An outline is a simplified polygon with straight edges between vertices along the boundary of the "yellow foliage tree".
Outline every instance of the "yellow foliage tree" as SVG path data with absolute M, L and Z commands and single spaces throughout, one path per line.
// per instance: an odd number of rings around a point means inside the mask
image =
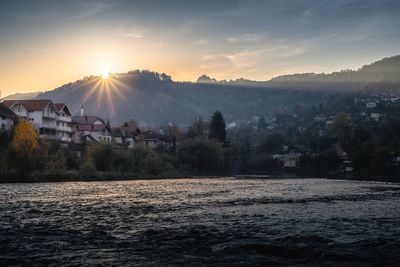
M 14 136 L 12 140 L 12 147 L 15 152 L 22 158 L 29 159 L 32 157 L 35 152 L 37 152 L 39 148 L 37 138 L 37 134 L 34 128 L 29 122 L 25 121 L 21 121 L 16 125 Z

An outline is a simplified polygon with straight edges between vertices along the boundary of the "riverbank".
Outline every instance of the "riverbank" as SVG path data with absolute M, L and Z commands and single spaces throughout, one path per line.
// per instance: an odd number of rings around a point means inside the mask
M 69 182 L 85 182 L 108 181 L 150 180 L 186 179 L 202 179 L 209 178 L 209 179 L 230 177 L 240 179 L 290 179 L 297 178 L 302 179 L 307 178 L 318 179 L 322 178 L 331 179 L 349 180 L 360 181 L 375 181 L 400 183 L 400 177 L 354 177 L 332 176 L 332 175 L 323 177 L 312 175 L 298 174 L 291 172 L 278 172 L 259 174 L 243 174 L 221 173 L 200 173 L 178 172 L 165 173 L 160 175 L 146 175 L 131 173 L 107 172 L 98 172 L 90 174 L 82 174 L 80 171 L 74 170 L 58 172 L 34 172 L 23 177 L 15 174 L 11 175 L 6 178 L 0 176 L 0 183 L 34 183 Z

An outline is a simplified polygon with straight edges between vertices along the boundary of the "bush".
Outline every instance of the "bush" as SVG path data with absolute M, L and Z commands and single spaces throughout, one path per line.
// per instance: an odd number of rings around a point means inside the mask
M 91 144 L 87 152 L 85 162 L 90 162 L 91 161 L 96 170 L 103 171 L 110 171 L 112 170 L 114 166 L 115 154 L 114 150 L 111 144 L 105 143 L 93 143 L 95 144 Z
M 66 159 L 64 154 L 62 151 L 58 151 L 49 156 L 49 160 L 47 166 L 47 168 L 51 171 L 57 171 L 55 172 L 61 171 L 66 169 Z
M 193 171 L 222 171 L 224 167 L 225 157 L 224 150 L 221 143 L 219 142 L 201 139 L 196 138 L 192 140 L 187 140 L 182 142 L 178 148 L 178 160 L 181 166 L 185 169 Z
M 142 175 L 146 175 L 157 176 L 163 173 L 167 172 L 172 169 L 172 166 L 165 155 L 160 155 L 156 153 L 152 152 L 154 153 L 150 153 L 142 160 L 141 161 L 139 165 L 140 174 Z

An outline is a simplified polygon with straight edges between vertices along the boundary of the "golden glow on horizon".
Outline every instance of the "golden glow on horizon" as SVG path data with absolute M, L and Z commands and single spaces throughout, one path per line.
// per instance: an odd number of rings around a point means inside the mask
M 110 119 L 113 119 L 115 115 L 115 109 L 114 102 L 121 103 L 121 101 L 126 102 L 125 90 L 129 89 L 134 90 L 122 82 L 116 79 L 108 72 L 106 72 L 89 82 L 88 86 L 90 87 L 90 90 L 85 93 L 79 103 L 85 104 L 90 98 L 93 98 L 95 102 L 95 113 L 97 113 L 102 109 L 106 108 L 110 115 Z
M 101 78 L 104 80 L 108 80 L 110 77 L 110 69 L 107 67 L 103 66 L 101 73 Z
M 105 70 L 105 72 L 104 70 L 101 74 L 102 79 L 105 80 L 109 79 L 110 77 L 110 72 Z

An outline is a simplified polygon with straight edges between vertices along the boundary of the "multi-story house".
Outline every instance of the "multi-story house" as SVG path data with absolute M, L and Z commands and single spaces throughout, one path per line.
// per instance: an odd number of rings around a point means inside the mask
M 146 131 L 141 134 L 140 138 L 138 138 L 140 142 L 144 143 L 146 147 L 159 150 L 166 151 L 171 147 L 171 140 L 167 136 L 154 132 L 150 130 L 151 131 Z
M 57 113 L 56 122 L 56 131 L 57 139 L 58 139 L 64 142 L 71 142 L 72 138 L 71 139 L 72 131 L 72 116 L 71 112 L 68 107 L 65 103 L 56 103 L 54 105 L 56 109 Z
M 127 148 L 134 148 L 135 144 L 135 135 L 131 132 L 126 130 L 126 128 L 122 127 L 120 128 L 112 128 L 111 131 L 112 139 L 114 143 L 120 146 Z
M 71 142 L 71 113 L 66 105 L 67 104 L 55 104 L 50 100 L 46 100 L 5 100 L 3 103 L 18 116 L 19 119 L 26 120 L 30 122 L 38 132 L 40 138 L 46 138 L 59 140 L 63 142 Z
M 111 142 L 112 139 L 110 126 L 102 119 L 96 116 L 91 116 L 83 115 L 81 116 L 76 116 L 72 117 L 72 129 L 73 127 L 72 141 L 76 144 L 83 144 L 89 142 Z
M 15 121 L 17 117 L 8 107 L 1 103 L 0 104 L 0 131 L 10 131 L 13 126 Z

